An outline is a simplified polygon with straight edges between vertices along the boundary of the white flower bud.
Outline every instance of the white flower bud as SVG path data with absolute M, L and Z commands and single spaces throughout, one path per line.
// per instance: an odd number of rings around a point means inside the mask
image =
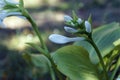
M 70 27 L 64 26 L 65 31 L 70 33 L 74 33 L 78 31 L 78 30 L 75 29 Z
M 67 15 L 64 16 L 64 21 L 67 22 L 71 22 L 72 19 L 73 21 L 72 17 L 71 17 Z
M 71 38 L 57 34 L 53 34 L 49 36 L 49 40 L 50 40 L 55 43 L 58 44 L 63 44 L 71 42 L 84 40 L 86 39 L 83 37 L 79 37 Z
M 80 18 L 79 17 L 77 21 L 79 25 L 80 24 L 82 23 L 82 19 Z
M 120 77 L 119 77 L 115 80 L 120 80 Z
M 86 32 L 91 33 L 91 24 L 87 21 L 85 21 L 85 24 Z
M 5 23 L 4 25 L 3 21 L 0 20 L 0 27 L 5 28 L 6 28 Z
M 3 19 L 9 16 L 21 16 L 23 14 L 19 12 L 7 12 L 6 10 L 2 10 L 1 12 L 0 10 L 0 19 Z

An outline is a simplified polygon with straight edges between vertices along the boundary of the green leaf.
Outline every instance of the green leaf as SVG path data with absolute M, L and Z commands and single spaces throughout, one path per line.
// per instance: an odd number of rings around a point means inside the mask
M 78 16 L 76 15 L 75 11 L 72 11 L 72 16 L 73 20 L 77 20 Z
M 109 51 L 112 51 L 116 45 L 115 45 L 112 43 L 120 39 L 120 34 L 119 36 L 120 32 L 120 27 L 119 23 L 113 22 L 113 23 L 101 26 L 93 30 L 93 39 L 98 47 L 100 51 L 102 54 L 101 54 L 103 57 L 108 54 L 111 52 Z M 91 59 L 92 63 L 96 64 L 100 61 L 99 60 L 97 56 L 96 52 L 93 48 L 88 42 L 84 41 L 79 41 L 81 42 L 76 42 L 75 45 L 79 45 L 85 47 L 83 48 L 87 49 L 90 55 L 89 54 L 90 57 L 90 61 Z
M 119 60 L 120 56 L 120 45 L 117 45 L 109 54 L 104 57 L 104 60 L 106 64 L 106 70 L 109 72 L 110 80 L 113 80 L 115 77 L 116 73 L 120 66 L 120 58 Z
M 20 8 L 21 7 L 24 7 L 24 3 L 23 0 L 19 0 L 20 5 L 19 3 Z
M 104 57 L 105 60 L 103 60 L 107 62 L 106 63 L 107 70 L 110 69 L 110 68 L 112 65 L 114 61 L 114 65 L 117 58 L 120 54 L 120 45 L 119 45 L 115 47 L 109 54 Z
M 42 74 L 43 72 L 43 74 L 49 71 L 49 66 L 51 66 L 50 62 L 49 61 L 44 55 L 40 54 L 30 54 L 26 53 L 23 55 L 24 59 L 28 61 L 29 58 L 29 62 L 33 64 L 34 66 L 35 67 L 40 68 Z
M 32 43 L 25 43 L 27 44 L 34 48 L 38 51 L 43 54 L 46 54 L 45 50 L 40 47 L 39 45 Z
M 69 80 L 100 80 L 98 77 L 97 66 L 91 63 L 90 61 L 88 52 L 83 48 L 79 46 L 69 45 L 71 46 L 67 46 L 59 49 L 52 55 L 53 59 L 57 65 L 57 68 L 65 75 L 71 79 Z
M 92 15 L 90 14 L 88 18 L 88 20 L 92 25 Z
M 33 63 L 36 67 L 48 67 L 49 64 L 50 66 L 49 61 L 44 55 L 40 54 L 31 54 L 31 59 Z
M 10 9 L 17 9 L 17 6 L 15 5 L 5 5 L 4 8 L 5 10 Z

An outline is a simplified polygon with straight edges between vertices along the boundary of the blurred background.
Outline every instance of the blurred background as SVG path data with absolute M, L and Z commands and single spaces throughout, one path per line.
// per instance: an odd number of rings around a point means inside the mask
M 64 46 L 62 45 L 57 45 L 52 43 L 48 40 L 48 36 L 53 33 L 68 35 L 68 34 L 64 32 L 63 26 L 65 25 L 64 22 L 64 15 L 71 15 L 73 9 L 79 17 L 83 19 L 87 19 L 90 14 L 92 15 L 93 24 L 92 24 L 94 28 L 95 28 L 101 25 L 113 22 L 120 22 L 120 0 L 24 0 L 25 6 L 25 7 L 29 12 L 33 18 L 36 22 L 39 27 L 39 29 L 45 42 L 48 46 L 48 47 L 51 52 L 55 50 L 60 47 Z M 24 54 L 25 51 L 32 51 L 32 52 L 37 54 L 38 52 L 33 48 L 29 47 L 26 43 L 31 42 L 37 44 L 38 44 L 39 41 L 32 28 L 29 22 L 26 20 L 13 16 L 14 17 L 9 17 L 4 20 L 5 25 L 8 27 L 4 28 L 1 28 L 0 26 L 0 80 L 50 80 L 49 76 L 46 72 L 45 76 L 42 75 L 42 73 L 41 69 L 30 65 L 24 59 L 21 54 Z

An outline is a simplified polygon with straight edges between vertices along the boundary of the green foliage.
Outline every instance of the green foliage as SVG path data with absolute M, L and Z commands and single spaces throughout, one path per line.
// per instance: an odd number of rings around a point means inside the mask
M 120 66 L 120 56 L 119 58 L 120 54 L 120 45 L 117 46 L 108 54 L 104 57 L 104 61 L 106 64 L 106 69 L 108 72 L 111 71 L 111 73 L 109 73 L 110 77 L 110 80 L 113 80 L 115 75 L 116 75 L 116 73 Z
M 120 54 L 120 45 L 119 45 L 115 47 L 109 54 L 104 57 L 104 60 L 106 64 L 107 68 L 108 71 L 112 65 L 113 62 L 116 61 L 116 60 Z M 114 63 L 114 65 L 115 65 L 115 64 Z
M 99 27 L 93 30 L 93 39 L 95 42 L 97 46 L 101 52 L 103 54 L 101 54 L 103 57 L 109 53 L 110 53 L 110 51 L 114 49 L 115 45 L 112 43 L 114 42 L 120 38 L 120 35 L 117 34 L 120 34 L 120 28 L 119 23 L 114 23 L 116 22 L 105 25 Z M 96 52 L 92 46 L 87 42 L 83 41 L 79 41 L 81 42 L 76 42 L 75 45 L 79 45 L 85 47 L 83 48 L 87 49 L 90 55 L 89 54 L 90 57 L 90 61 L 91 59 L 92 63 L 97 64 L 99 61 L 98 56 L 97 58 Z
M 40 69 L 40 73 L 43 74 L 47 73 L 49 70 L 50 62 L 49 61 L 44 55 L 40 54 L 33 54 L 25 53 L 23 56 L 25 60 L 27 60 L 28 63 L 33 64 L 33 67 L 36 67 Z
M 5 17 L 11 16 L 22 16 L 24 17 L 31 23 L 32 27 L 36 34 L 39 39 L 41 46 L 32 43 L 28 43 L 30 46 L 37 50 L 39 54 L 33 54 L 29 51 L 23 54 L 23 58 L 29 63 L 33 70 L 28 75 L 33 76 L 35 72 L 38 72 L 38 74 L 43 74 L 50 73 L 51 78 L 52 80 L 56 80 L 57 78 L 60 80 L 64 80 L 63 74 L 67 79 L 68 80 L 111 80 L 115 79 L 115 75 L 117 71 L 120 66 L 120 27 L 119 23 L 113 23 L 101 26 L 102 27 L 97 28 L 92 31 L 91 29 L 91 25 L 92 21 L 91 14 L 88 19 L 89 20 L 83 20 L 76 15 L 74 11 L 72 14 L 72 17 L 68 16 L 64 17 L 66 24 L 70 25 L 67 27 L 65 27 L 65 31 L 71 33 L 76 36 L 78 36 L 72 38 L 66 37 L 56 34 L 50 35 L 49 39 L 54 42 L 57 43 L 61 44 L 69 42 L 77 41 L 81 41 L 79 42 L 75 42 L 74 45 L 71 45 L 63 47 L 57 50 L 53 53 L 49 52 L 47 46 L 44 41 L 36 23 L 25 8 L 24 9 L 24 4 L 23 0 L 19 0 L 19 4 L 13 4 L 6 1 L 6 2 L 1 10 L 5 10 L 7 12 L 1 11 L 1 16 L 6 16 L 0 19 L 3 26 L 2 20 L 3 21 Z M 14 65 L 19 63 L 17 62 L 20 62 L 13 59 L 19 58 L 19 57 L 12 55 L 11 58 L 11 62 L 12 62 L 16 63 L 11 65 L 11 70 L 13 70 L 16 72 L 11 75 L 15 74 L 19 75 L 20 74 L 15 71 L 19 69 L 21 71 L 22 68 L 18 68 L 18 66 Z M 25 69 L 27 71 L 29 70 L 25 68 L 27 66 L 25 65 L 22 65 Z M 4 4 L 4 0 L 0 2 Z M 18 11 L 18 15 L 14 14 Z M 64 42 L 60 42 L 61 39 Z M 20 58 L 20 61 L 24 59 Z M 8 13 L 11 12 L 10 14 Z
M 53 59 L 57 65 L 57 67 L 61 72 L 72 80 L 100 80 L 98 76 L 98 72 L 96 71 L 98 71 L 97 66 L 91 63 L 90 61 L 88 52 L 83 48 L 79 46 L 69 45 L 71 46 L 67 46 L 59 49 L 53 54 Z

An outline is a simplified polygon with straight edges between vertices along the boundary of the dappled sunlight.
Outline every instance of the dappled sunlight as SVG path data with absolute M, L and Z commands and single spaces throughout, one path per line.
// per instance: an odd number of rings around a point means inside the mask
M 36 43 L 34 44 L 39 43 L 39 41 L 38 37 L 31 33 L 26 33 L 28 32 L 24 31 L 23 32 L 17 35 L 17 34 L 13 36 L 10 38 L 3 40 L 5 39 L 1 40 L 0 41 L 2 44 L 3 45 L 4 45 L 10 50 L 15 50 L 22 51 L 28 47 L 28 44 L 26 43 Z M 43 39 L 46 44 L 48 40 L 48 37 L 51 32 L 47 31 L 48 32 L 44 33 L 41 34 Z M 8 36 L 9 36 L 9 35 L 8 34 Z
M 62 24 L 65 13 L 62 11 L 68 9 L 70 6 L 72 4 L 64 1 L 58 0 L 24 0 L 24 4 L 27 9 L 28 7 L 28 11 L 30 8 L 30 11 L 29 11 L 31 15 L 34 19 L 38 25 L 40 27 L 44 27 L 44 24 L 49 23 L 47 22 L 54 24 L 54 23 L 56 24 L 60 23 Z M 9 17 L 5 19 L 4 22 L 8 29 L 18 29 L 26 27 L 30 27 L 31 26 L 29 22 L 26 20 L 16 17 Z M 15 0 L 18 1 L 20 0 Z
M 58 22 L 56 23 L 63 22 L 64 14 L 61 12 L 47 11 L 46 12 L 34 13 L 33 16 L 35 19 L 37 24 L 42 27 L 42 24 L 48 22 L 54 23 Z M 37 16 L 36 17 L 36 15 L 37 15 Z
M 20 51 L 24 50 L 27 46 L 26 42 L 27 43 L 32 42 L 33 43 L 37 43 L 38 41 L 38 40 L 37 36 L 33 36 L 32 34 L 27 34 L 29 35 L 18 35 L 14 36 L 10 39 L 5 40 L 3 41 L 4 45 L 5 45 L 9 48 L 8 49 L 12 50 L 16 50 Z M 9 44 L 9 45 L 8 46 L 8 44 Z
M 27 20 L 17 17 L 11 16 L 13 17 L 9 17 L 4 20 L 4 22 L 8 29 L 18 29 L 30 26 L 29 22 Z
M 56 23 L 60 22 L 59 23 L 63 22 L 64 18 L 64 14 L 61 12 L 46 11 L 44 12 L 31 13 L 31 14 L 35 20 L 39 27 L 44 27 L 42 25 L 47 22 L 55 23 L 58 22 Z M 4 21 L 5 26 L 6 25 L 8 29 L 18 29 L 22 28 L 29 27 L 31 26 L 29 22 L 25 19 L 23 19 L 19 17 L 13 17 L 15 16 L 11 17 L 7 17 Z
M 60 3 L 62 2 L 59 0 L 24 0 L 25 7 L 28 8 L 36 8 L 44 6 L 48 5 L 46 6 L 56 6 Z

